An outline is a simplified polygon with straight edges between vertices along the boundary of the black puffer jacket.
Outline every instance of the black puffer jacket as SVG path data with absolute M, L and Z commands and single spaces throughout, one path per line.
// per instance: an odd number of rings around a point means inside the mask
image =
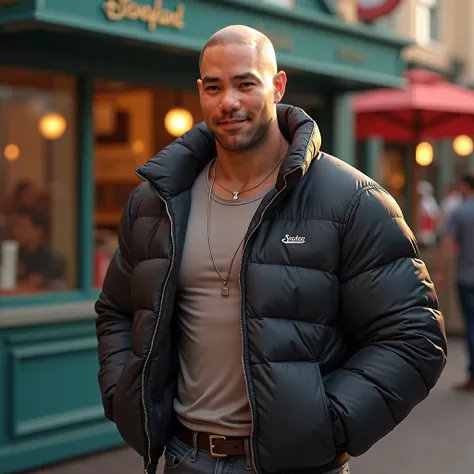
M 417 245 L 394 200 L 376 183 L 338 159 L 319 152 L 320 139 L 316 124 L 302 110 L 278 105 L 279 126 L 291 144 L 274 189 L 265 198 L 252 221 L 246 239 L 241 273 L 243 360 L 253 419 L 252 446 L 258 473 L 315 473 L 343 463 L 348 455 L 360 455 L 400 423 L 434 386 L 445 364 L 446 342 L 435 291 L 424 263 L 419 259 Z M 102 294 L 96 304 L 100 363 L 99 377 L 106 416 L 115 422 L 125 441 L 145 458 L 148 473 L 152 473 L 171 432 L 178 367 L 174 303 L 190 205 L 191 184 L 215 153 L 215 144 L 205 125 L 199 124 L 138 170 L 138 174 L 146 181 L 133 192 L 121 224 L 120 247 L 108 271 Z M 285 235 L 304 238 L 303 244 L 284 245 Z

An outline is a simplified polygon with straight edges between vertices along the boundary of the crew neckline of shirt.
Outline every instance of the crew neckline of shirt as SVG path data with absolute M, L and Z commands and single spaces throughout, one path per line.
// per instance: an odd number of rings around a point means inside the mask
M 259 194 L 245 199 L 241 198 L 234 200 L 232 198 L 228 199 L 223 198 L 216 194 L 214 190 L 212 191 L 211 198 L 214 201 L 220 204 L 227 206 L 240 206 L 244 205 L 249 204 L 262 199 L 270 190 L 271 190 L 271 186 L 270 188 Z M 206 194 L 209 195 L 210 190 L 210 186 L 209 171 L 211 167 L 215 160 L 211 160 L 211 161 L 206 167 L 204 171 L 205 175 L 205 179 L 204 184 L 205 184 Z

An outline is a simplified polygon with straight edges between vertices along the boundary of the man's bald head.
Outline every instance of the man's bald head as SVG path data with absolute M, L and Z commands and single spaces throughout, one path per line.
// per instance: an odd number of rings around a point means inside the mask
M 224 28 L 215 33 L 206 43 L 201 52 L 199 63 L 201 67 L 206 50 L 211 47 L 221 45 L 239 44 L 240 45 L 248 45 L 252 47 L 259 63 L 273 75 L 277 74 L 277 64 L 275 51 L 273 45 L 267 36 L 256 30 L 246 26 L 238 25 L 233 25 Z

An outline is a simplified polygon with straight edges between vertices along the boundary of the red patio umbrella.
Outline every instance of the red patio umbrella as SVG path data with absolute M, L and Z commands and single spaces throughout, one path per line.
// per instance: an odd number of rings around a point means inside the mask
M 406 73 L 407 85 L 404 89 L 381 89 L 360 93 L 354 98 L 354 105 L 357 139 L 362 140 L 377 136 L 389 142 L 406 143 L 412 144 L 414 151 L 419 142 L 425 139 L 442 139 L 453 138 L 459 135 L 474 135 L 474 92 L 458 85 L 447 82 L 439 74 L 419 69 L 413 69 Z M 412 176 L 411 197 L 411 221 L 416 219 L 416 194 L 415 190 L 418 180 L 419 168 L 414 157 L 410 165 Z
M 422 139 L 434 139 L 453 138 L 459 134 L 474 135 L 474 92 L 470 90 L 446 81 L 439 75 L 425 70 L 411 70 L 406 73 L 407 87 L 403 89 L 379 89 L 358 94 L 355 98 L 356 128 L 357 138 L 361 140 L 377 135 L 387 141 L 406 143 L 415 143 Z

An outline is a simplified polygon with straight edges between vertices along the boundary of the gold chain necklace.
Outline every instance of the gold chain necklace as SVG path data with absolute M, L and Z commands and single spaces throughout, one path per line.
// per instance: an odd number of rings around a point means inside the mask
M 231 260 L 229 270 L 227 276 L 223 275 L 218 267 L 213 254 L 211 246 L 210 237 L 210 225 L 211 203 L 211 198 L 215 182 L 216 174 L 216 170 L 214 166 L 213 177 L 211 183 L 208 196 L 207 223 L 207 238 L 209 250 L 212 262 L 215 269 L 220 278 L 223 280 L 223 285 L 221 290 L 221 294 L 224 298 L 229 296 L 228 280 L 230 277 L 234 261 L 243 242 L 245 238 L 245 235 L 239 244 Z
M 238 200 L 240 194 L 249 192 L 257 188 L 263 184 L 275 171 L 283 161 L 288 151 L 288 143 L 285 152 L 280 160 L 276 164 L 269 174 L 260 182 L 256 185 L 248 189 L 244 189 L 239 191 L 233 191 L 227 188 L 218 182 L 216 180 L 216 184 L 223 189 L 233 195 L 232 200 Z M 217 160 L 214 165 L 214 177 L 216 176 L 216 172 Z
M 236 257 L 245 239 L 245 234 L 238 246 L 231 260 L 227 276 L 224 276 L 220 270 L 215 260 L 212 250 L 210 236 L 210 228 L 211 206 L 211 198 L 215 182 L 216 173 L 215 172 L 215 166 L 211 183 L 208 196 L 207 223 L 207 236 L 208 246 L 212 262 L 215 269 L 220 278 L 223 280 L 223 285 L 221 291 L 221 295 L 224 297 L 229 297 L 229 292 L 228 281 L 231 275 L 233 265 Z M 258 199 L 263 199 L 263 196 Z

